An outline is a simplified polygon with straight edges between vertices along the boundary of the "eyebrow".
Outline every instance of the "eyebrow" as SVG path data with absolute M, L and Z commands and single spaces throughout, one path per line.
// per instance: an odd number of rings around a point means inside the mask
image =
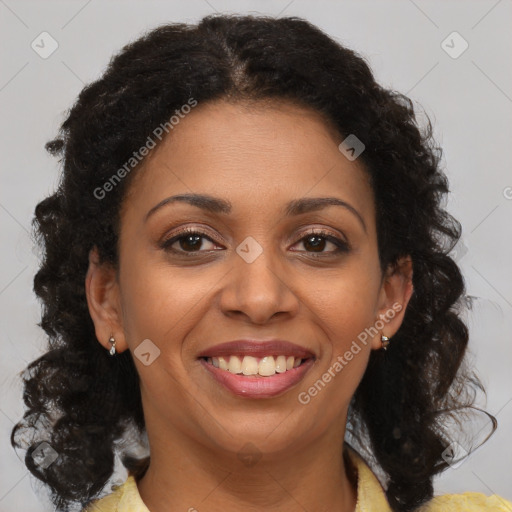
M 145 216 L 144 223 L 158 210 L 164 206 L 176 202 L 184 202 L 208 212 L 216 214 L 230 214 L 232 210 L 232 204 L 228 201 L 208 195 L 190 193 L 192 194 L 181 194 L 168 197 L 161 201 L 149 210 Z M 320 197 L 312 198 L 306 197 L 304 198 L 296 199 L 289 202 L 284 209 L 284 216 L 289 217 L 320 210 L 330 206 L 340 206 L 351 212 L 359 221 L 363 227 L 364 231 L 367 232 L 367 228 L 363 218 L 356 208 L 345 201 L 335 197 Z

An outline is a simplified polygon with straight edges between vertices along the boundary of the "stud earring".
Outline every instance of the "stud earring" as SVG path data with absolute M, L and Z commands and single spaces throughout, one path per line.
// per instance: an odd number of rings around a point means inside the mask
M 112 356 L 114 356 L 116 352 L 115 344 L 116 344 L 115 340 L 112 334 L 111 333 L 109 340 L 110 345 L 111 343 L 111 349 L 110 347 L 109 354 Z
M 381 335 L 382 348 L 383 350 L 387 350 L 387 348 L 390 342 L 390 338 L 384 335 Z

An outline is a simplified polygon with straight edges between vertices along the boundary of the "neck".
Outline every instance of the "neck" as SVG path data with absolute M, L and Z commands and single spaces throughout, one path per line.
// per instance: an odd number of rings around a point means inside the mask
M 348 458 L 343 457 L 343 432 L 334 429 L 330 433 L 293 453 L 264 455 L 252 460 L 241 460 L 237 455 L 211 450 L 184 435 L 151 436 L 149 432 L 151 459 L 150 465 L 144 476 L 137 483 L 141 498 L 151 512 L 170 512 L 176 510 L 221 512 L 236 510 L 294 512 L 298 510 L 329 510 L 339 512 L 355 512 L 357 493 L 355 483 L 347 465 Z

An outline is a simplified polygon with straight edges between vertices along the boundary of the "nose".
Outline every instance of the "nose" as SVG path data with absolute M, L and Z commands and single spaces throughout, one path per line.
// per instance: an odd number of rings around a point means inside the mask
M 279 255 L 269 250 L 263 250 L 259 256 L 252 262 L 247 261 L 237 253 L 233 252 L 233 269 L 227 273 L 225 286 L 221 293 L 220 306 L 225 315 L 235 317 L 243 317 L 249 322 L 256 324 L 264 324 L 268 322 L 275 316 L 283 317 L 287 316 L 292 317 L 296 315 L 300 306 L 299 298 L 295 292 L 290 271 L 287 272 L 285 263 L 279 261 Z

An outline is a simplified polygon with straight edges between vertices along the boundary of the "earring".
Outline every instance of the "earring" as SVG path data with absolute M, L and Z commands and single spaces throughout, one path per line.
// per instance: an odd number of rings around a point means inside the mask
M 384 335 L 381 335 L 382 348 L 383 350 L 387 350 L 387 348 L 390 342 L 390 338 Z
M 116 352 L 115 344 L 116 344 L 115 340 L 112 334 L 111 333 L 109 340 L 110 345 L 111 343 L 111 349 L 110 347 L 109 354 L 112 356 L 114 356 Z

